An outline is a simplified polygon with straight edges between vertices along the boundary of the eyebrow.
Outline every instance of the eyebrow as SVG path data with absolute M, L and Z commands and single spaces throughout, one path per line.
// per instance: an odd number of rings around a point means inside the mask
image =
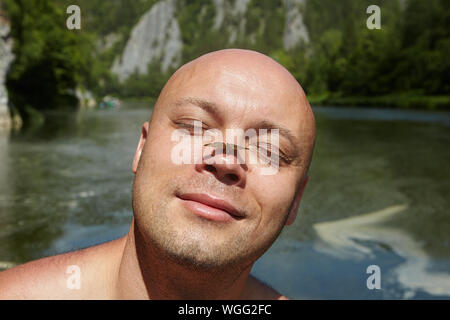
M 255 128 L 260 129 L 269 129 L 267 130 L 277 129 L 279 133 L 280 136 L 284 136 L 289 141 L 292 146 L 295 156 L 299 155 L 298 154 L 298 148 L 299 142 L 298 140 L 292 132 L 287 128 L 281 125 L 276 124 L 268 120 L 263 120 L 256 123 Z
M 190 97 L 185 97 L 175 101 L 174 105 L 176 106 L 180 106 L 188 104 L 191 104 L 199 107 L 205 111 L 222 119 L 222 112 L 221 112 L 219 107 L 216 103 L 205 100 L 200 98 Z
M 290 143 L 294 152 L 294 156 L 298 156 L 298 149 L 299 141 L 291 131 L 287 128 L 281 125 L 276 124 L 269 120 L 261 120 L 255 124 L 254 129 L 269 129 L 267 130 L 277 129 L 280 135 L 286 138 Z M 199 107 L 205 111 L 218 117 L 223 120 L 222 116 L 223 112 L 218 104 L 201 98 L 189 97 L 185 97 L 180 99 L 175 102 L 175 106 L 180 106 L 188 104 L 191 104 Z

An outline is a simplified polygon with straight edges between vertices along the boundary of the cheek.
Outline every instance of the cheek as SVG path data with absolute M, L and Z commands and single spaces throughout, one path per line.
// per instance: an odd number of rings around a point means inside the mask
M 156 199 L 163 200 L 172 192 L 174 185 L 175 180 L 172 178 L 178 174 L 176 165 L 172 163 L 170 156 L 173 143 L 170 138 L 170 132 L 160 130 L 156 131 L 153 129 L 148 136 L 140 158 L 137 172 L 135 177 L 134 186 L 135 192 L 140 195 L 140 199 L 147 205 Z
M 171 136 L 172 130 L 166 130 L 153 130 L 149 134 L 144 150 L 143 154 L 145 163 L 146 171 L 150 171 L 151 174 L 166 175 L 171 171 L 177 166 L 171 159 L 171 154 L 176 142 L 171 140 Z
M 170 156 L 173 143 L 170 138 L 171 136 L 169 130 L 161 130 L 160 125 L 156 131 L 154 128 L 150 131 L 140 158 L 137 172 L 135 178 L 133 191 L 136 203 L 140 205 L 141 211 L 146 215 L 155 208 L 154 206 L 159 203 L 165 203 L 169 200 L 170 196 L 173 191 L 175 180 L 172 178 L 177 175 L 177 166 L 172 163 Z
M 266 176 L 261 176 L 257 183 L 255 183 L 255 195 L 262 209 L 261 220 L 260 225 L 265 226 L 270 225 L 275 227 L 284 220 L 293 200 L 295 191 L 295 181 L 291 176 L 282 174 L 281 173 L 270 177 Z

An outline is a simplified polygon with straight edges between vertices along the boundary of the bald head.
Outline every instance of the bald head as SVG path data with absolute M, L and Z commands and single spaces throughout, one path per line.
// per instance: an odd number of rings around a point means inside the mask
M 236 121 L 241 117 L 256 115 L 264 115 L 269 119 L 279 118 L 286 122 L 297 138 L 302 150 L 303 165 L 308 169 L 310 164 L 314 147 L 316 133 L 314 115 L 301 86 L 288 70 L 271 58 L 258 52 L 242 49 L 225 49 L 206 54 L 180 67 L 172 76 L 164 87 L 155 105 L 153 114 L 157 115 L 160 109 L 182 97 L 205 97 L 209 101 L 213 101 L 226 112 L 232 110 Z

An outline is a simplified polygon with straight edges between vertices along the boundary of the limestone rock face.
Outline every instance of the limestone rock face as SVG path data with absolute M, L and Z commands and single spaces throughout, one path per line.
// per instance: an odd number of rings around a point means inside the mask
M 213 28 L 217 30 L 222 26 L 226 17 L 230 17 L 238 23 L 234 24 L 229 24 L 226 28 L 230 35 L 228 41 L 230 44 L 234 43 L 236 39 L 238 34 L 245 32 L 245 28 L 246 20 L 245 15 L 247 11 L 247 7 L 250 1 L 251 0 L 237 0 L 233 3 L 229 1 L 225 0 L 214 0 L 214 3 L 216 11 L 215 19 Z
M 11 125 L 11 120 L 8 108 L 8 95 L 5 84 L 6 78 L 7 73 L 10 65 L 14 58 L 12 51 L 12 38 L 9 37 L 10 31 L 10 24 L 8 20 L 0 16 L 0 130 L 4 129 L 8 129 Z
M 134 27 L 121 57 L 116 59 L 112 67 L 112 72 L 116 74 L 121 82 L 127 79 L 132 73 L 137 72 L 140 74 L 146 74 L 149 63 L 160 60 L 161 62 L 161 70 L 165 71 L 171 66 L 175 67 L 179 65 L 181 58 L 182 45 L 180 28 L 175 17 L 175 0 L 164 0 L 157 3 L 141 17 L 139 21 Z
M 303 17 L 300 8 L 306 0 L 284 0 L 285 10 L 285 18 L 286 22 L 283 37 L 283 48 L 287 50 L 294 48 L 302 40 L 309 43 L 309 38 L 307 29 L 303 22 Z M 216 8 L 216 14 L 214 28 L 217 29 L 221 27 L 226 17 L 231 17 L 239 23 L 227 25 L 227 29 L 230 33 L 229 43 L 232 44 L 237 39 L 237 35 L 240 34 L 245 33 L 245 26 L 246 20 L 245 15 L 247 11 L 250 0 L 237 0 L 233 3 L 226 0 L 213 0 Z M 248 35 L 251 42 L 251 35 Z
M 161 0 L 152 6 L 140 19 L 133 29 L 123 52 L 120 57 L 115 58 L 111 71 L 118 76 L 120 82 L 124 81 L 135 72 L 143 75 L 147 73 L 147 68 L 150 63 L 156 62 L 160 64 L 161 71 L 165 71 L 170 67 L 180 67 L 183 46 L 180 27 L 176 18 L 178 0 Z M 228 43 L 232 45 L 239 39 L 252 42 L 252 35 L 245 34 L 246 14 L 251 0 L 237 0 L 233 1 L 223 0 L 212 0 L 215 7 L 215 13 L 213 29 L 217 30 L 225 28 L 229 35 Z M 308 31 L 304 24 L 300 8 L 306 0 L 284 0 L 286 23 L 283 38 L 283 47 L 287 50 L 294 48 L 302 41 L 309 42 Z
M 300 11 L 300 7 L 304 4 L 305 0 L 285 0 L 286 14 L 286 23 L 285 30 L 283 38 L 283 45 L 285 49 L 291 49 L 298 45 L 302 39 L 306 42 L 309 42 L 309 38 L 307 29 L 303 22 L 303 17 Z

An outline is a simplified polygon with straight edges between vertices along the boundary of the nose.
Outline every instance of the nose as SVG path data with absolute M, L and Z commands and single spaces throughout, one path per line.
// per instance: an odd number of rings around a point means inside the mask
M 247 166 L 243 163 L 239 163 L 237 156 L 238 155 L 221 152 L 220 150 L 214 149 L 210 155 L 206 155 L 203 160 L 201 164 L 196 164 L 196 170 L 202 173 L 207 173 L 212 174 L 220 181 L 228 185 L 233 185 L 243 187 L 245 187 Z M 204 159 L 208 159 L 207 163 Z

